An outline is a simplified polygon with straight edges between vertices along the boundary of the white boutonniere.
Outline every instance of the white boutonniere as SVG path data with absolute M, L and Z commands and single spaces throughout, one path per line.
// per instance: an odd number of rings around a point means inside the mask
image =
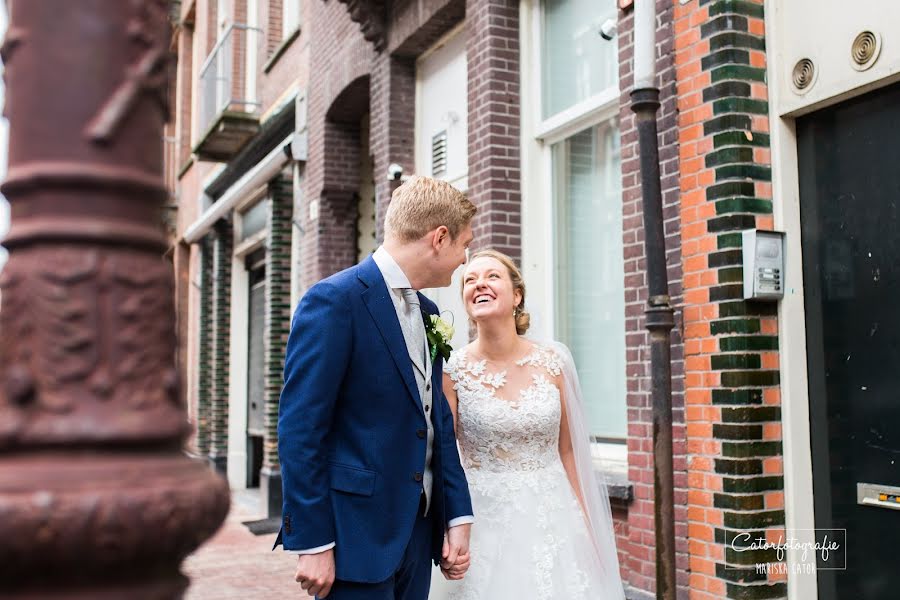
M 452 349 L 450 342 L 454 334 L 454 327 L 438 315 L 433 315 L 423 311 L 423 318 L 427 340 L 429 347 L 431 361 L 433 362 L 439 353 L 447 361 L 450 357 Z

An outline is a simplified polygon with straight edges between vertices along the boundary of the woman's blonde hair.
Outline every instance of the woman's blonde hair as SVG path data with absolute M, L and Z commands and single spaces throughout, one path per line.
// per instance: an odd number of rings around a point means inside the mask
M 518 304 L 515 308 L 514 316 L 516 329 L 518 335 L 522 335 L 526 333 L 530 325 L 530 315 L 525 309 L 525 302 L 526 290 L 523 276 L 520 270 L 512 259 L 507 255 L 499 251 L 492 249 L 485 249 L 476 252 L 469 257 L 469 264 L 477 259 L 486 257 L 493 258 L 500 262 L 506 269 L 510 277 L 513 286 L 513 290 L 520 293 L 521 298 Z
M 463 193 L 444 181 L 422 176 L 414 176 L 394 190 L 385 218 L 385 233 L 404 242 L 413 242 L 442 225 L 448 228 L 452 241 L 456 239 L 465 226 L 470 223 L 477 210 L 475 206 Z

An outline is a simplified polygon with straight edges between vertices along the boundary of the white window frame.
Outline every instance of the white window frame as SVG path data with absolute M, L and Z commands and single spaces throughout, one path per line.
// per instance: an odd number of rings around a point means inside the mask
M 557 220 L 556 207 L 553 201 L 552 146 L 581 131 L 618 117 L 620 93 L 618 82 L 573 106 L 547 118 L 543 118 L 542 68 L 543 28 L 542 0 L 529 0 L 521 4 L 520 27 L 522 106 L 521 150 L 522 158 L 522 239 L 529 241 L 523 245 L 522 271 L 529 284 L 529 305 L 534 317 L 535 334 L 546 339 L 555 338 L 557 306 L 555 266 L 558 253 L 556 241 Z M 605 473 L 618 475 L 624 478 L 627 474 L 627 445 L 623 443 L 592 442 L 592 452 L 596 467 Z M 605 41 L 597 34 L 598 43 L 617 43 L 616 39 Z
M 301 24 L 301 9 L 300 0 L 282 0 L 282 40 L 287 39 L 299 29 Z

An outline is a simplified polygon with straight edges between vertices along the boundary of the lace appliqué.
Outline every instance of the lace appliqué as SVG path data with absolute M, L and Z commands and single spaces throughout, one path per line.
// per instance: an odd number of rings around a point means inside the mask
M 562 565 L 560 548 L 572 546 L 572 537 L 587 536 L 586 531 L 557 531 L 556 520 L 560 514 L 575 514 L 582 523 L 581 511 L 561 462 L 558 449 L 561 408 L 560 392 L 554 381 L 562 372 L 563 360 L 551 349 L 536 344 L 528 355 L 515 363 L 517 369 L 527 369 L 511 379 L 508 372 L 488 373 L 486 361 L 468 361 L 465 349 L 454 352 L 444 369 L 453 382 L 458 398 L 458 438 L 462 461 L 473 495 L 479 528 L 489 528 L 494 531 L 509 531 L 524 519 L 535 532 L 529 540 L 531 568 L 522 564 L 522 575 L 529 578 L 534 598 L 543 600 L 588 598 L 588 576 L 570 562 Z M 473 567 L 462 584 L 450 597 L 454 600 L 485 600 L 491 576 L 488 566 L 512 559 L 507 553 L 525 549 L 500 546 L 482 547 L 476 531 L 472 540 Z M 508 400 L 497 395 L 509 380 L 529 382 L 520 389 L 511 391 Z

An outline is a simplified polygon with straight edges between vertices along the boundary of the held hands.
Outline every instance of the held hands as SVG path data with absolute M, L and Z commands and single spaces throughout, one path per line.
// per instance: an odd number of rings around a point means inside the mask
M 309 595 L 325 599 L 329 594 L 335 578 L 334 550 L 330 549 L 320 553 L 300 555 L 296 572 L 295 579 Z
M 445 536 L 442 550 L 441 571 L 446 580 L 462 580 L 470 565 L 469 543 L 471 524 L 462 524 L 450 528 Z

